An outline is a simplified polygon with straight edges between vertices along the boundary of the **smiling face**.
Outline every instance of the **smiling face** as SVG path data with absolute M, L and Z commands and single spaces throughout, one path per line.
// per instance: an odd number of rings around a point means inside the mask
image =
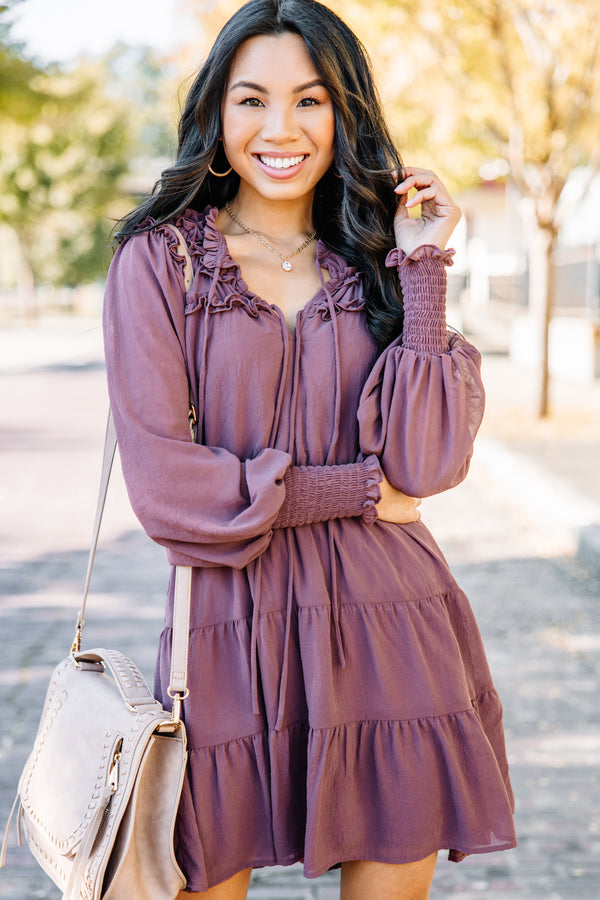
M 222 128 L 223 146 L 230 164 L 240 177 L 240 193 L 257 193 L 263 198 L 280 201 L 294 201 L 312 194 L 318 182 L 333 163 L 335 120 L 332 100 L 309 56 L 303 40 L 297 34 L 285 33 L 280 36 L 262 36 L 251 38 L 241 45 L 235 56 L 222 106 Z

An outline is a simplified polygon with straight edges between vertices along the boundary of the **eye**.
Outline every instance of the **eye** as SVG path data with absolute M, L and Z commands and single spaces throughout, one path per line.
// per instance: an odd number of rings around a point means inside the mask
M 261 100 L 256 97 L 248 97 L 240 101 L 239 105 L 242 105 L 252 107 L 259 107 L 263 105 Z
M 308 107 L 312 106 L 319 105 L 321 101 L 314 97 L 305 97 L 297 104 L 301 107 Z

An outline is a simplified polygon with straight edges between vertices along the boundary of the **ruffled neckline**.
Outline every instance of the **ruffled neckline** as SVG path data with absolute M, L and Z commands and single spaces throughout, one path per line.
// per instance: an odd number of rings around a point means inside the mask
M 215 310 L 228 308 L 242 303 L 251 315 L 256 316 L 261 309 L 284 315 L 276 304 L 272 304 L 253 292 L 243 278 L 239 264 L 231 257 L 225 236 L 216 225 L 219 209 L 210 206 L 201 212 L 187 208 L 174 224 L 185 236 L 190 255 L 198 259 L 193 268 L 211 279 L 212 289 L 206 299 Z M 361 275 L 355 267 L 349 266 L 343 258 L 329 248 L 319 238 L 316 250 L 318 265 L 329 272 L 330 278 L 326 283 L 326 288 L 322 285 L 301 310 L 303 316 L 309 318 L 319 314 L 324 318 L 330 317 L 327 295 L 329 293 L 337 313 L 342 309 L 350 311 L 362 309 L 365 304 L 360 285 Z M 170 251 L 179 259 L 176 239 Z M 193 302 L 193 295 L 188 298 Z

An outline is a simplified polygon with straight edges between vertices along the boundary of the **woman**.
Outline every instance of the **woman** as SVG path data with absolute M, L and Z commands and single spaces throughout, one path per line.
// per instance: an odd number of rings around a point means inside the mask
M 464 478 L 484 407 L 477 351 L 456 334 L 448 337 L 444 317 L 446 246 L 460 213 L 435 174 L 402 165 L 385 126 L 364 51 L 354 34 L 329 10 L 311 0 L 251 0 L 225 26 L 191 89 L 181 123 L 177 163 L 163 175 L 152 197 L 123 221 L 106 293 L 105 332 L 109 388 L 126 482 L 134 509 L 151 537 L 167 548 L 169 563 L 194 566 L 190 652 L 190 696 L 183 705 L 191 755 L 178 818 L 176 853 L 189 882 L 185 897 L 244 898 L 252 867 L 303 862 L 309 878 L 341 864 L 343 900 L 427 898 L 438 849 L 449 848 L 451 858 L 515 846 L 500 709 L 471 610 L 419 515 L 417 498 L 450 488 Z M 168 706 L 172 582 L 157 666 L 156 693 Z M 193 263 L 193 284 L 184 288 L 185 255 L 172 224 L 183 234 Z M 197 411 L 197 442 L 189 440 L 188 393 Z M 407 213 L 421 203 L 420 218 Z

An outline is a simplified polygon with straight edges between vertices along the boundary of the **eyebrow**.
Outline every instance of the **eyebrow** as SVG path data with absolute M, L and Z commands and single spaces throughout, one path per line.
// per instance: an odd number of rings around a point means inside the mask
M 239 81 L 232 85 L 229 90 L 232 91 L 238 88 L 244 88 L 266 94 L 270 93 L 266 88 L 256 83 L 244 81 Z M 317 86 L 326 87 L 321 79 L 316 79 L 306 83 L 295 88 L 293 93 L 296 94 Z

